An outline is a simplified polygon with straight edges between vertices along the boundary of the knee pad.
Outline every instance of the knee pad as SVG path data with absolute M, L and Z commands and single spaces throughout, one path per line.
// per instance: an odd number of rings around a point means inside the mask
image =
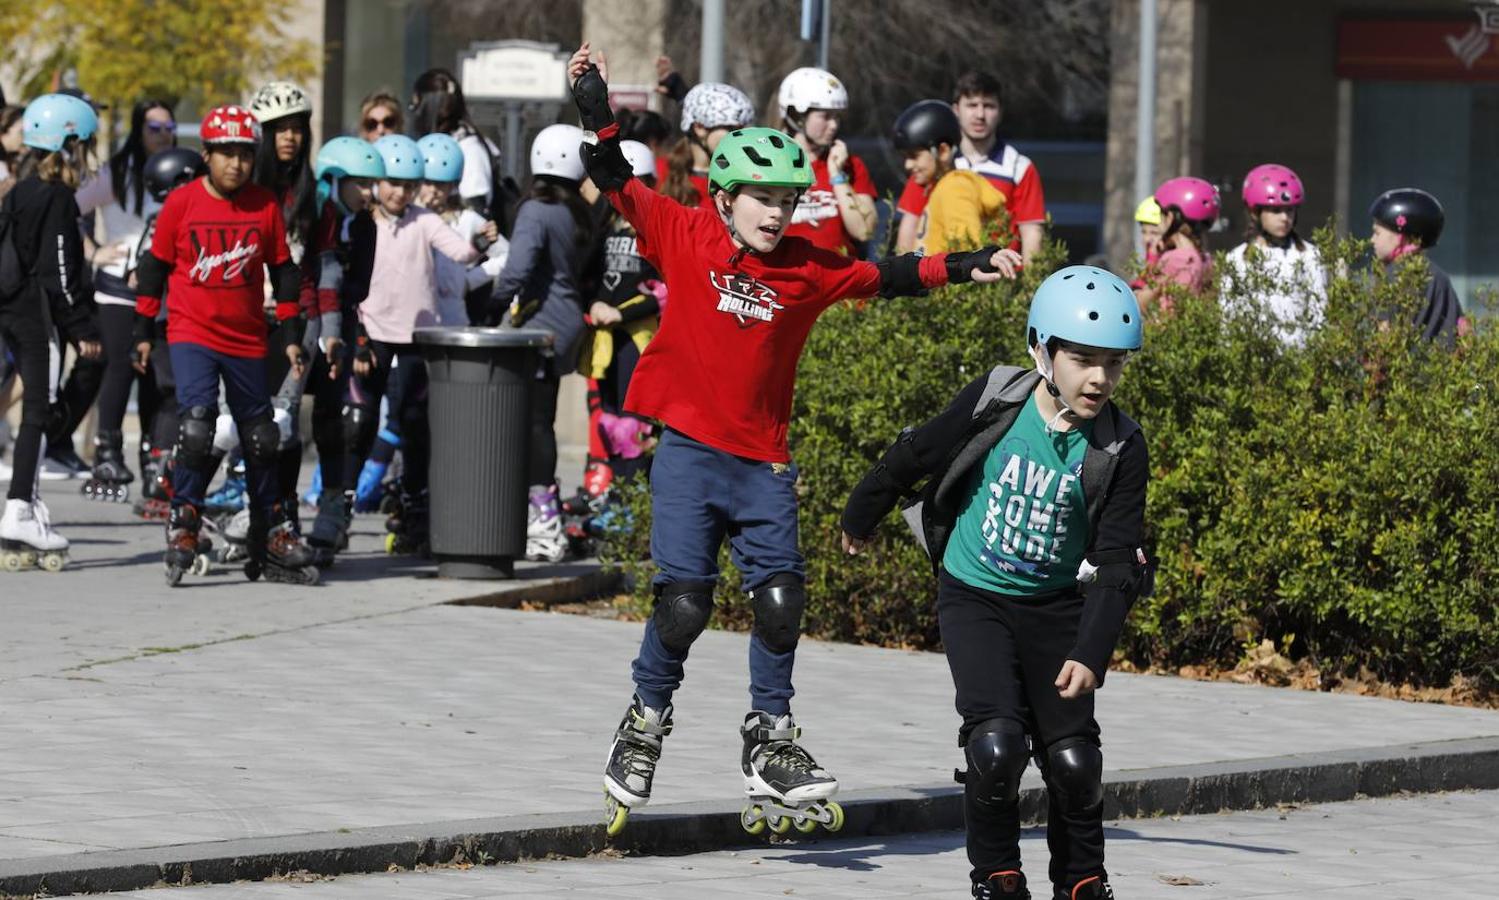
M 212 440 L 212 448 L 220 454 L 226 456 L 238 449 L 241 442 L 237 427 L 232 417 L 227 414 L 222 414 L 217 417 Z
M 343 407 L 342 414 L 343 438 L 348 448 L 356 451 L 361 457 L 366 455 L 373 443 L 377 426 L 376 412 L 371 408 L 355 404 L 348 404 Z
M 1087 738 L 1065 738 L 1051 746 L 1047 752 L 1047 786 L 1055 792 L 1064 811 L 1074 815 L 1083 813 L 1101 803 L 1103 798 L 1101 749 Z
M 1029 758 L 1029 748 L 1024 729 L 1020 723 L 1009 719 L 996 718 L 983 721 L 968 735 L 965 752 L 969 768 L 967 779 L 981 803 L 1007 804 L 1016 802 L 1021 778 Z
M 203 470 L 209 467 L 216 444 L 215 429 L 216 409 L 205 406 L 192 406 L 181 411 L 178 428 L 177 451 L 183 464 L 195 470 Z
M 713 585 L 708 582 L 675 582 L 656 587 L 656 600 L 652 618 L 659 638 L 666 648 L 675 652 L 685 651 L 705 629 L 713 608 Z
M 754 621 L 753 632 L 773 653 L 789 653 L 797 646 L 806 599 L 804 583 L 801 577 L 788 573 L 778 573 L 751 592 Z
M 265 468 L 275 465 L 283 433 L 269 414 L 244 422 L 244 454 L 247 465 Z

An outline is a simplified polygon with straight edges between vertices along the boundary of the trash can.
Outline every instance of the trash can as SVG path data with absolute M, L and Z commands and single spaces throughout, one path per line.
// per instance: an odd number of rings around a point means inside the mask
M 531 389 L 542 351 L 553 344 L 550 332 L 527 329 L 470 327 L 466 328 L 418 328 L 413 335 L 429 369 L 429 416 L 431 440 L 429 491 L 431 549 L 442 578 L 504 578 L 513 576 L 513 561 L 524 556 L 526 541 Z

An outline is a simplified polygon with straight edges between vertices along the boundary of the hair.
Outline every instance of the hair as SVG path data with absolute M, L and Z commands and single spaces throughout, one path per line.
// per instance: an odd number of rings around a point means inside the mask
M 8 104 L 0 108 L 0 133 L 8 131 L 19 120 L 23 118 L 25 110 L 25 106 Z M 16 162 L 20 158 L 22 151 L 11 153 L 0 150 L 0 159 L 13 168 Z
M 552 204 L 564 204 L 575 221 L 574 247 L 579 259 L 583 258 L 592 242 L 592 221 L 588 204 L 583 199 L 575 182 L 546 175 L 534 175 L 526 202 L 534 201 Z
M 171 106 L 163 100 L 147 98 L 137 102 L 132 109 L 130 131 L 123 146 L 110 157 L 108 165 L 110 173 L 112 190 L 116 201 L 122 207 L 140 217 L 143 211 L 145 191 L 143 172 L 147 161 L 144 145 L 144 133 L 147 114 L 156 109 L 165 109 L 175 119 L 175 115 Z
M 61 150 L 49 151 L 28 147 L 19 154 L 15 175 L 18 181 L 34 176 L 45 182 L 62 184 L 72 190 L 76 190 L 81 182 L 83 173 L 88 169 L 91 156 L 91 142 L 70 138 Z
M 477 134 L 479 129 L 470 120 L 461 87 L 449 70 L 435 67 L 423 73 L 415 80 L 413 88 L 412 119 L 409 132 L 414 138 L 433 133 L 453 134 L 463 127 Z
M 1250 206 L 1248 209 L 1249 215 L 1244 234 L 1244 242 L 1253 246 L 1263 234 L 1259 220 L 1263 206 Z M 1305 250 L 1305 242 L 1296 231 L 1294 223 L 1287 237 L 1288 242 L 1299 251 Z M 1292 207 L 1294 211 L 1300 208 Z M 1299 214 L 1294 216 L 1299 219 Z
M 676 133 L 669 125 L 664 117 L 654 111 L 644 110 L 622 109 L 616 113 L 621 139 L 638 141 L 650 145 L 669 142 Z
M 676 142 L 668 152 L 666 177 L 660 187 L 660 193 L 675 200 L 685 206 L 695 207 L 701 204 L 701 194 L 691 179 L 693 164 L 692 142 L 685 136 Z
M 306 242 L 315 230 L 318 214 L 316 199 L 316 183 L 310 163 L 312 138 L 310 130 L 310 115 L 300 113 L 269 121 L 256 148 L 252 177 L 253 182 L 267 189 L 280 199 L 288 235 Z M 303 141 L 297 154 L 291 161 L 283 163 L 277 156 L 273 125 L 284 121 L 291 122 L 302 132 Z
M 990 74 L 976 70 L 968 70 L 961 74 L 955 83 L 951 102 L 956 103 L 964 97 L 971 96 L 992 96 L 998 101 L 1002 101 L 1003 96 L 1001 83 Z
M 1163 222 L 1163 228 L 1160 240 L 1163 247 L 1168 248 L 1173 237 L 1178 234 L 1182 234 L 1188 238 L 1199 252 L 1206 252 L 1205 241 L 1207 228 L 1211 223 L 1187 218 L 1178 206 L 1172 205 L 1163 209 L 1163 215 L 1171 213 L 1171 221 L 1168 226 Z M 1201 226 L 1202 233 L 1198 233 Z
M 379 90 L 368 95 L 361 101 L 360 112 L 360 125 L 362 131 L 363 119 L 367 117 L 374 108 L 382 106 L 390 109 L 394 114 L 394 130 L 398 132 L 404 132 L 404 107 L 400 100 L 385 90 Z

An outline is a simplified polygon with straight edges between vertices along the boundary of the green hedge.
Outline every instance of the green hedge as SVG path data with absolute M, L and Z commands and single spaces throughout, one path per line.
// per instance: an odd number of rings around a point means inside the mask
M 1321 232 L 1316 241 L 1338 275 L 1331 280 L 1325 320 L 1301 346 L 1283 346 L 1254 295 L 1266 279 L 1260 272 L 1224 285 L 1222 296 L 1177 296 L 1172 314 L 1150 316 L 1145 350 L 1130 362 L 1116 399 L 1148 432 L 1152 469 L 1147 525 L 1160 566 L 1155 595 L 1137 605 L 1119 650 L 1136 664 L 1232 663 L 1263 639 L 1330 672 L 1369 669 L 1385 679 L 1441 684 L 1460 674 L 1492 687 L 1499 681 L 1499 639 L 1492 574 L 1499 560 L 1499 333 L 1487 328 L 1463 339 L 1454 354 L 1425 344 L 1406 326 L 1380 327 L 1381 311 L 1404 323 L 1422 306 L 1423 265 L 1411 266 L 1396 280 L 1371 279 L 1357 268 L 1364 245 Z M 808 633 L 828 639 L 922 648 L 939 646 L 929 566 L 893 514 L 871 552 L 851 560 L 839 551 L 839 518 L 847 493 L 903 426 L 920 422 L 942 408 L 961 385 L 998 362 L 1024 364 L 1024 325 L 1029 294 L 1062 255 L 1055 247 L 1017 283 L 942 289 L 928 297 L 845 305 L 827 312 L 811 335 L 801 365 L 790 440 L 801 472 L 801 541 L 808 560 Z M 639 485 L 624 492 L 638 528 L 606 548 L 606 559 L 633 575 L 639 612 L 649 609 L 648 499 Z M 746 603 L 725 553 L 718 623 L 735 628 L 748 623 Z

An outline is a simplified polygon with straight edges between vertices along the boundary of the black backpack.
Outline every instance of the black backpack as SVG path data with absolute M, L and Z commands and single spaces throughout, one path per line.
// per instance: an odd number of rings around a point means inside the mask
M 15 218 L 13 192 L 7 192 L 0 204 L 0 303 L 8 302 L 22 291 L 27 277 L 27 268 L 22 262 L 15 242 Z

